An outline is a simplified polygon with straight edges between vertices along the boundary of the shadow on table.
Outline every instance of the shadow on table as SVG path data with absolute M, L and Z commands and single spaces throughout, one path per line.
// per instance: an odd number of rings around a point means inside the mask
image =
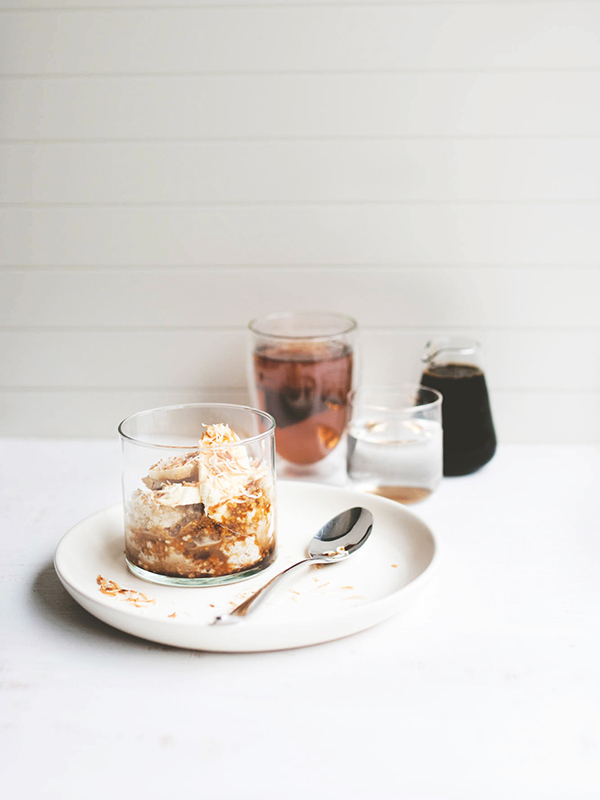
M 220 653 L 172 647 L 138 638 L 105 624 L 87 612 L 73 600 L 61 584 L 55 571 L 53 563 L 49 562 L 38 573 L 34 580 L 32 595 L 34 605 L 46 623 L 62 633 L 82 641 L 88 640 L 93 646 L 103 643 L 113 646 L 130 647 L 137 650 L 176 653 L 184 653 L 189 657 L 219 657 Z M 425 598 L 419 598 L 416 608 L 405 611 L 403 615 L 405 624 L 409 627 L 421 624 L 423 613 L 428 622 L 431 615 L 430 602 Z M 320 652 L 327 649 L 348 648 L 345 642 L 355 641 L 355 636 L 299 649 L 306 651 Z M 227 653 L 228 658 L 268 657 L 277 659 L 285 656 L 286 651 L 251 653 Z M 374 628 L 358 634 L 358 641 L 364 643 L 366 637 L 377 636 L 378 629 L 395 623 L 389 620 Z M 438 592 L 428 587 L 427 597 L 437 598 Z M 354 645 L 350 644 L 350 651 L 354 650 Z
M 35 606 L 48 625 L 52 625 L 67 633 L 71 633 L 80 638 L 92 637 L 96 640 L 100 639 L 112 644 L 128 644 L 133 647 L 145 650 L 152 649 L 172 652 L 175 648 L 140 639 L 111 627 L 92 616 L 73 600 L 60 583 L 52 561 L 40 570 L 34 581 L 32 593 Z

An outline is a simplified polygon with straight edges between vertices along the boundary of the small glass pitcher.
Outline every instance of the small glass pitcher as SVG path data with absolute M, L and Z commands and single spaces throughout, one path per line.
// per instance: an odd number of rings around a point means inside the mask
M 450 336 L 436 338 L 427 342 L 422 358 L 424 366 L 420 384 L 437 390 L 442 394 L 443 454 L 444 476 L 456 476 L 470 474 L 490 461 L 496 450 L 496 439 L 487 386 L 479 355 L 480 343 L 467 337 Z

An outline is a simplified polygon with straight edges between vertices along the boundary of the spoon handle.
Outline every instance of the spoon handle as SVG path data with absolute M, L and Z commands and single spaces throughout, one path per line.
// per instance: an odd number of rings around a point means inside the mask
M 290 571 L 301 565 L 310 562 L 315 563 L 326 563 L 327 559 L 321 559 L 317 557 L 308 557 L 291 565 L 276 575 L 252 595 L 237 606 L 231 611 L 223 615 L 217 616 L 212 624 L 227 624 L 235 622 L 247 615 L 251 608 L 255 608 L 279 583 Z

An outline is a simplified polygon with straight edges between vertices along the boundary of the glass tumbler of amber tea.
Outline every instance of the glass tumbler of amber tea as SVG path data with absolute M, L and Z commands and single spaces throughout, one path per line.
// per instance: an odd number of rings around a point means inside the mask
M 357 324 L 354 319 L 341 314 L 312 312 L 281 312 L 260 317 L 250 323 L 248 370 L 249 386 L 253 403 L 273 416 L 276 422 L 276 448 L 283 475 L 305 477 L 324 475 L 343 461 L 339 446 L 347 425 L 349 394 L 353 389 L 357 374 L 356 353 Z
M 235 582 L 255 575 L 271 564 L 275 559 L 276 508 L 275 485 L 274 420 L 266 413 L 249 407 L 226 404 L 187 404 L 143 411 L 127 418 L 119 426 L 123 456 L 123 482 L 126 562 L 130 570 L 139 577 L 155 583 L 180 586 L 205 586 Z
M 496 438 L 486 380 L 481 364 L 479 342 L 467 337 L 449 336 L 433 339 L 427 342 L 422 358 L 424 365 L 420 383 L 439 391 L 443 395 L 442 414 L 443 424 L 444 476 L 458 476 L 472 473 L 490 461 L 496 450 Z

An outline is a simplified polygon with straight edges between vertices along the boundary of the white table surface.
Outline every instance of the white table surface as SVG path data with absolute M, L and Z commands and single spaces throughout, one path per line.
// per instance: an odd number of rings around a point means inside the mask
M 436 495 L 412 509 L 433 528 L 442 548 L 441 569 L 410 612 L 350 638 L 299 650 L 235 655 L 179 650 L 136 639 L 104 625 L 78 607 L 61 586 L 51 565 L 55 546 L 65 531 L 87 514 L 120 500 L 120 452 L 113 441 L 1 440 L 3 561 L 1 682 L 2 780 L 5 796 L 76 799 L 197 797 L 202 798 L 278 798 L 456 798 L 462 800 L 600 798 L 600 450 L 594 446 L 503 446 L 488 467 L 473 476 L 445 480 Z

